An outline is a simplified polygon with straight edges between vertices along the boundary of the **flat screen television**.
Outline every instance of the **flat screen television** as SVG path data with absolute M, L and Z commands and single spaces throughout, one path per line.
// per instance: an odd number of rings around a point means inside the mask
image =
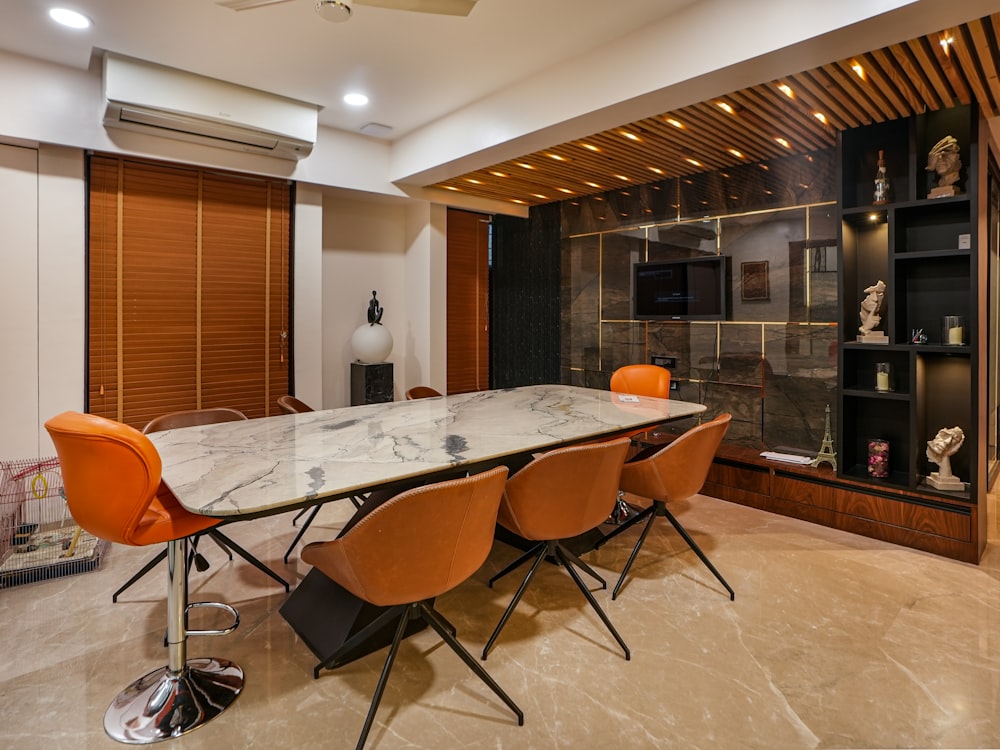
M 640 263 L 633 266 L 633 318 L 639 320 L 725 320 L 727 312 L 727 298 L 729 294 L 729 257 L 717 255 L 712 256 Z

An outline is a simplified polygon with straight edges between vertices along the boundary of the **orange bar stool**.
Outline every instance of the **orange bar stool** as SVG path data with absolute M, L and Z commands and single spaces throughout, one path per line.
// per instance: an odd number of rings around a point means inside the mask
M 444 395 L 429 386 L 414 386 L 406 391 L 405 396 L 407 400 L 416 400 L 426 398 L 439 397 Z
M 454 629 L 434 606 L 434 599 L 464 582 L 482 566 L 492 546 L 498 508 L 508 469 L 502 466 L 471 476 L 427 485 L 402 492 L 379 505 L 334 540 L 312 543 L 303 548 L 301 557 L 358 598 L 387 609 L 343 646 L 348 650 L 392 622 L 399 621 L 356 748 L 360 750 L 365 745 L 404 633 L 412 620 L 426 621 L 462 660 L 515 714 L 519 725 L 523 725 L 523 712 L 454 636 Z M 314 668 L 315 677 L 335 660 L 336 654 Z
M 133 547 L 166 543 L 168 564 L 167 621 L 168 664 L 141 677 L 118 694 L 104 714 L 104 729 L 111 738 L 127 744 L 145 744 L 180 736 L 207 723 L 234 702 L 244 687 L 243 669 L 229 661 L 215 658 L 187 659 L 186 640 L 189 635 L 222 635 L 233 631 L 240 622 L 235 608 L 218 602 L 187 603 L 186 563 L 189 537 L 217 525 L 220 520 L 194 514 L 184 509 L 161 479 L 161 459 L 149 438 L 131 427 L 101 417 L 66 411 L 45 423 L 59 457 L 68 508 L 79 526 L 97 537 Z M 187 608 L 212 607 L 224 610 L 234 618 L 231 626 L 218 630 L 187 631 Z

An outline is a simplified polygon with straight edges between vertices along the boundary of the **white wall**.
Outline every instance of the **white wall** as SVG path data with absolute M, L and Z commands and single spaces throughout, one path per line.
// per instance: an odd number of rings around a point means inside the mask
M 409 382 L 408 367 L 421 369 L 429 366 L 424 361 L 429 346 L 417 329 L 426 330 L 426 324 L 416 321 L 411 325 L 411 313 L 418 314 L 407 306 L 408 292 L 412 286 L 418 295 L 426 282 L 407 277 L 408 257 L 420 255 L 425 244 L 420 235 L 429 235 L 420 225 L 428 223 L 408 203 L 363 199 L 326 193 L 324 197 L 322 252 L 323 291 L 323 405 L 328 408 L 350 405 L 350 363 L 353 358 L 349 339 L 356 328 L 367 323 L 367 310 L 372 291 L 376 290 L 384 312 L 382 323 L 392 335 L 395 344 L 388 360 L 394 364 L 395 396 L 401 398 Z
M 0 378 L 0 460 L 54 455 L 54 449 L 42 425 L 46 419 L 62 410 L 82 408 L 84 391 L 84 219 L 83 158 L 79 150 L 54 147 L 29 148 L 0 145 L 0 193 L 5 196 L 0 208 L 0 224 L 4 231 L 3 249 L 0 253 Z

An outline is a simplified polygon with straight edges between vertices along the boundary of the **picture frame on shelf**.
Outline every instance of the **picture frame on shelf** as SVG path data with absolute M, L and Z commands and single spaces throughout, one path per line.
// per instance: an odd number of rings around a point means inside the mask
M 769 280 L 769 261 L 750 261 L 741 263 L 741 300 L 746 301 L 769 301 L 770 297 Z

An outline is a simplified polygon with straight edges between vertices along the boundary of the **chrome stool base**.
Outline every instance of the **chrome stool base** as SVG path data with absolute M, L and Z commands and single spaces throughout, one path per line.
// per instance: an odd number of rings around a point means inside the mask
M 238 665 L 222 659 L 200 658 L 187 661 L 182 669 L 174 674 L 167 665 L 142 677 L 123 690 L 114 700 L 105 713 L 104 726 L 106 733 L 114 740 L 128 744 L 148 744 L 180 736 L 197 728 L 219 715 L 239 697 L 244 685 L 244 672 Z

